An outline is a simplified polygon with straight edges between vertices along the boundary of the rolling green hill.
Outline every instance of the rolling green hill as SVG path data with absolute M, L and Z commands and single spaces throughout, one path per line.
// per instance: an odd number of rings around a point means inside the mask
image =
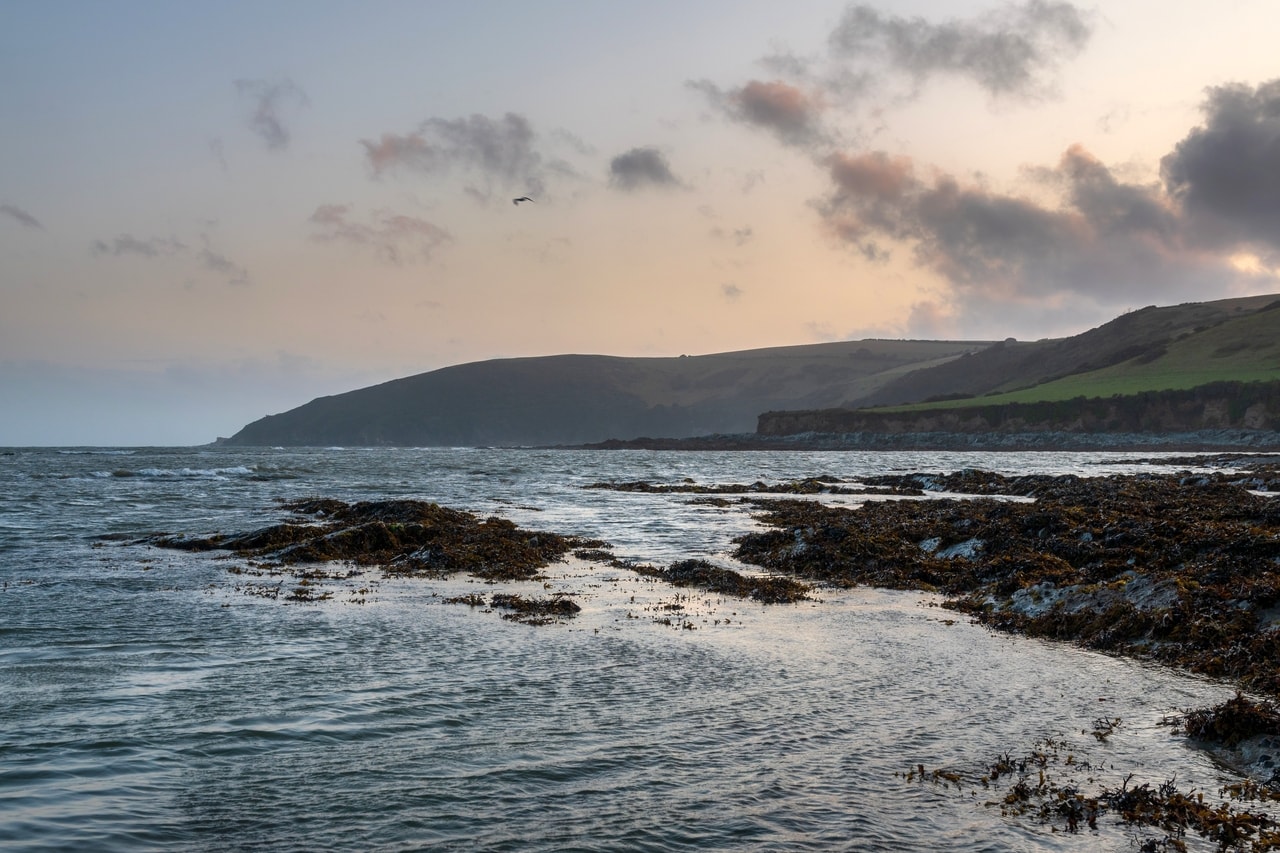
M 1280 300 L 1268 296 L 1136 311 L 1073 338 L 1021 346 L 1011 342 L 934 367 L 921 369 L 849 406 L 817 411 L 775 411 L 762 414 L 757 428 L 760 435 L 781 436 L 805 433 L 871 433 L 875 434 L 1017 432 L 1177 432 L 1230 429 L 1273 431 L 1280 427 Z M 963 377 L 969 388 L 990 388 L 982 395 L 954 393 L 897 405 L 866 406 L 866 399 L 901 399 L 905 394 L 958 384 Z
M 1174 429 L 1183 423 L 1224 425 L 1280 423 L 1280 394 L 1241 388 L 1238 383 L 1280 383 L 1280 301 L 1272 295 L 1139 309 L 1073 337 L 1032 342 L 986 342 L 869 340 L 662 358 L 569 355 L 495 360 L 453 366 L 330 397 L 249 424 L 224 443 L 236 445 L 459 446 L 492 445 L 576 445 L 647 436 L 673 439 L 724 434 L 792 435 L 801 432 L 1051 429 L 1102 430 L 1127 428 Z M 1241 408 L 1231 398 L 1247 393 L 1256 402 Z
M 670 358 L 629 358 L 594 355 L 571 355 L 495 360 L 458 365 L 334 396 L 319 398 L 295 409 L 251 423 L 223 443 L 235 445 L 284 446 L 449 446 L 578 444 L 645 435 L 676 438 L 717 433 L 741 433 L 754 431 L 758 414 L 769 409 L 836 406 L 865 395 L 911 371 L 940 364 L 990 345 L 986 342 L 866 340 Z
M 1245 335 L 1247 340 L 1268 340 L 1267 324 L 1280 324 L 1280 315 L 1262 311 L 1278 299 L 1271 295 L 1162 307 L 1150 307 L 1125 314 L 1096 328 L 1068 338 L 1028 343 L 1007 341 L 950 363 L 917 370 L 845 405 L 855 409 L 918 403 L 972 405 L 976 397 L 987 403 L 1043 400 L 1188 387 L 1212 381 L 1264 378 L 1266 353 L 1247 344 L 1232 354 L 1209 359 L 1210 354 L 1235 345 L 1234 335 Z M 1185 360 L 1158 364 L 1174 353 L 1186 353 Z M 995 394 L 1009 394 L 1000 398 L 983 396 Z M 1222 328 L 1239 321 L 1245 325 Z

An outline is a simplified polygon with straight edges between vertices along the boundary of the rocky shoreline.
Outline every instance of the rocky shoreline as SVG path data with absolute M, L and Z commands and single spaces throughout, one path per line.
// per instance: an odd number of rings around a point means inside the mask
M 765 528 L 735 538 L 733 557 L 764 570 L 758 574 L 737 572 L 696 559 L 659 567 L 616 560 L 606 542 L 529 529 L 412 499 L 347 503 L 322 497 L 281 503 L 287 520 L 241 534 L 155 536 L 132 543 L 197 551 L 222 551 L 248 562 L 228 569 L 246 593 L 299 604 L 325 601 L 324 583 L 370 567 L 388 577 L 443 577 L 462 572 L 488 584 L 538 582 L 549 565 L 567 557 L 621 568 L 672 586 L 778 606 L 809 599 L 813 588 L 866 586 L 939 592 L 946 606 L 996 630 L 1053 639 L 1214 677 L 1251 692 L 1212 708 L 1187 711 L 1165 723 L 1245 777 L 1221 789 L 1219 804 L 1170 781 L 1101 786 L 1094 769 L 1077 761 L 1065 741 L 1047 739 L 1022 753 L 998 755 L 977 769 L 909 767 L 902 778 L 957 789 L 1012 817 L 1028 816 L 1073 834 L 1095 828 L 1101 815 L 1164 834 L 1147 838 L 1140 850 L 1186 850 L 1186 835 L 1194 833 L 1226 850 L 1280 850 L 1272 803 L 1280 802 L 1280 508 L 1280 464 L 1260 454 L 1186 458 L 1187 465 L 1227 467 L 1215 473 L 1008 476 L 976 470 L 867 477 L 855 482 L 828 475 L 775 484 L 593 483 L 584 488 L 690 496 L 689 502 L 748 505 Z M 526 585 L 446 599 L 529 625 L 563 624 L 579 613 L 576 590 L 529 596 Z M 662 604 L 653 621 L 683 629 L 695 628 L 679 601 Z M 1122 720 L 1102 717 L 1091 734 L 1101 742 L 1121 728 Z M 821 495 L 873 497 L 858 507 L 823 505 Z
M 585 445 L 560 446 L 556 449 L 709 451 L 850 450 L 1024 451 L 1111 451 L 1228 452 L 1235 451 L 1280 452 L 1280 432 L 1267 430 L 1216 429 L 1173 433 L 1096 433 L 1053 431 L 1013 433 L 986 432 L 830 433 L 807 432 L 788 435 L 766 435 L 758 433 L 721 434 L 684 438 L 654 438 L 616 439 Z
M 376 569 L 390 577 L 441 577 L 460 572 L 491 583 L 536 580 L 547 566 L 570 555 L 678 583 L 770 602 L 803 591 L 782 581 L 941 592 L 950 607 L 998 630 L 1073 642 L 1092 649 L 1151 660 L 1228 681 L 1258 693 L 1280 698 L 1280 504 L 1267 493 L 1280 492 L 1280 464 L 1264 456 L 1235 454 L 1188 461 L 1234 467 L 1214 473 L 1142 474 L 1096 477 L 1033 475 L 1013 477 L 970 469 L 948 474 L 881 475 L 850 482 L 829 475 L 776 484 L 592 483 L 586 489 L 689 494 L 694 502 L 747 503 L 767 529 L 737 536 L 733 556 L 779 580 L 772 585 L 698 561 L 682 561 L 664 569 L 616 561 L 605 542 L 552 532 L 524 530 L 511 523 L 411 499 L 349 503 L 322 497 L 281 503 L 287 520 L 247 532 L 201 536 L 160 534 L 134 544 L 198 551 L 222 551 L 249 561 L 236 575 L 279 577 L 288 571 L 297 582 L 286 600 L 317 600 L 314 582 L 333 575 L 335 565 Z M 810 498 L 823 495 L 910 496 L 908 500 L 870 500 L 859 506 L 831 506 Z M 572 609 L 556 604 L 549 612 L 568 616 Z M 283 579 L 270 597 L 280 597 Z
M 768 530 L 738 537 L 735 557 L 769 570 L 823 583 L 937 591 L 947 596 L 949 606 L 1001 630 L 1074 642 L 1088 648 L 1148 659 L 1233 682 L 1261 694 L 1280 695 L 1280 502 L 1255 492 L 1280 488 L 1280 471 L 1270 463 L 1228 473 L 1171 475 L 1149 474 L 1086 478 L 1071 475 L 1009 477 L 981 471 L 864 478 L 867 485 L 977 496 L 966 500 L 877 501 L 855 508 L 825 506 L 811 500 L 753 499 Z M 1011 503 L 1009 496 L 1033 499 Z

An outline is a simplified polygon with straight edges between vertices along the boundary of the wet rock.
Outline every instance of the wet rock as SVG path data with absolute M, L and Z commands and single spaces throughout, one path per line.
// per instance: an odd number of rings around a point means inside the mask
M 1144 657 L 1216 677 L 1233 679 L 1249 689 L 1280 696 L 1280 635 L 1273 618 L 1280 604 L 1280 504 L 1234 484 L 1237 473 L 1213 474 L 1202 480 L 1150 474 L 1087 478 L 1068 475 L 1011 477 L 970 470 L 947 475 L 915 474 L 868 478 L 868 482 L 899 488 L 914 486 L 931 491 L 980 495 L 971 499 L 870 502 L 858 508 L 828 507 L 809 501 L 755 501 L 766 530 L 737 537 L 735 557 L 773 571 L 840 586 L 862 585 L 939 591 L 951 597 L 948 605 L 996 628 L 1069 641 L 1108 652 Z M 1035 497 L 1030 503 L 994 499 L 995 494 Z
M 799 495 L 840 494 L 852 495 L 865 494 L 897 495 L 902 494 L 921 494 L 920 489 L 909 485 L 903 488 L 857 483 L 842 485 L 845 481 L 830 475 L 818 475 L 799 480 L 768 484 L 762 481 L 756 481 L 750 484 L 731 483 L 727 484 L 699 484 L 687 479 L 682 482 L 666 484 L 646 481 L 614 482 L 603 481 L 589 484 L 582 488 L 589 489 L 656 494 L 680 493 L 706 495 L 741 494 L 795 494 Z
M 566 594 L 557 594 L 547 598 L 526 597 L 518 594 L 503 594 L 495 593 L 491 598 L 491 607 L 512 611 L 503 615 L 502 619 L 533 625 L 544 625 L 576 616 L 582 608 Z
M 747 576 L 726 568 L 718 567 L 704 560 L 691 559 L 676 562 L 664 569 L 647 566 L 628 566 L 640 574 L 659 578 L 677 587 L 699 587 L 708 591 L 743 598 L 750 598 L 766 604 L 790 603 L 807 599 L 812 588 L 791 578 L 775 576 Z
M 351 504 L 332 499 L 316 498 L 282 503 L 282 508 L 295 514 L 298 519 L 239 534 L 202 537 L 156 536 L 143 541 L 150 545 L 188 550 L 226 550 L 238 556 L 288 565 L 345 561 L 361 566 L 375 566 L 392 575 L 443 576 L 463 571 L 487 580 L 529 579 L 576 547 L 597 547 L 603 543 L 541 531 L 523 530 L 508 520 L 492 517 L 481 520 L 472 514 L 428 502 L 409 500 L 368 501 Z

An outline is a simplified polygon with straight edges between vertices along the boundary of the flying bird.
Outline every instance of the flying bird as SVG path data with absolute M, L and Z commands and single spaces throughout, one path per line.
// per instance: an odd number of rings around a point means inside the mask
M 522 202 L 528 201 L 529 202 L 533 202 L 534 200 L 527 196 L 523 196 L 518 198 L 513 199 L 513 205 L 517 205 Z

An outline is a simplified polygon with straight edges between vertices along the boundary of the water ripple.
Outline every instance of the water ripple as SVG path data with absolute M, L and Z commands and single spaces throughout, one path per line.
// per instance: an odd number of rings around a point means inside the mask
M 1154 725 L 1165 712 L 1230 696 L 1223 686 L 1047 643 L 1007 637 L 943 618 L 927 596 L 864 590 L 824 593 L 821 603 L 766 608 L 746 601 L 718 604 L 734 623 L 683 631 L 628 616 L 629 598 L 670 594 L 619 569 L 599 570 L 577 626 L 531 628 L 439 602 L 440 596 L 478 588 L 469 584 L 385 582 L 367 607 L 294 606 L 226 594 L 226 562 L 126 544 L 157 531 L 200 533 L 244 529 L 276 517 L 277 500 L 323 493 L 348 500 L 406 496 L 507 516 L 521 524 L 607 538 L 621 555 L 657 563 L 697 555 L 726 564 L 730 538 L 755 524 L 743 509 L 690 506 L 686 496 L 618 494 L 580 488 L 598 480 L 733 482 L 967 467 L 1001 470 L 1101 472 L 1125 466 L 1106 454 L 693 454 L 448 450 L 252 450 L 197 448 L 18 452 L 0 468 L 0 843 L 5 849 L 186 850 L 672 850 L 1128 850 L 1133 840 L 1112 826 L 1086 839 L 1005 820 L 969 795 L 905 782 L 898 774 L 918 764 L 974 770 L 1003 751 L 1025 749 L 1043 736 L 1074 738 L 1081 757 L 1213 791 L 1223 771 Z M 1078 736 L 1103 710 L 1127 722 L 1104 746 Z

